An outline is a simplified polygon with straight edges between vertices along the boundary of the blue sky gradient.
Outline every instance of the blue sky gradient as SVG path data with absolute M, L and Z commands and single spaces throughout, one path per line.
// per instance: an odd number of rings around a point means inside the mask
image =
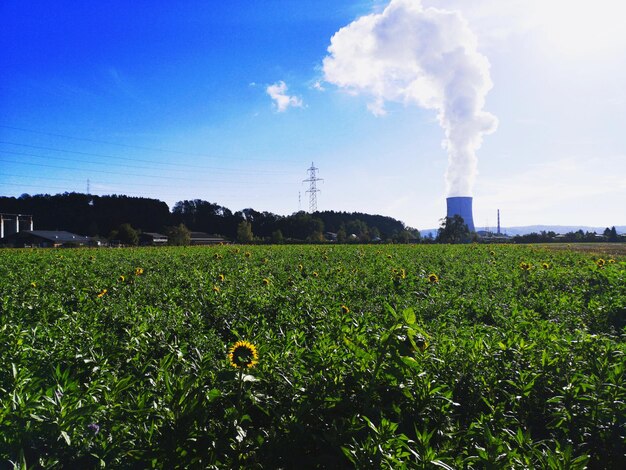
M 248 207 L 285 214 L 308 208 L 306 170 L 314 161 L 324 182 L 319 184 L 318 209 L 383 213 L 418 228 L 436 227 L 445 212 L 447 154 L 440 144 L 445 136 L 434 111 L 409 103 L 386 102 L 386 116 L 376 116 L 368 110 L 369 96 L 348 92 L 324 80 L 323 62 L 334 34 L 360 17 L 383 12 L 388 1 L 304 1 L 68 2 L 24 2 L 9 0 L 0 3 L 0 195 L 11 195 L 87 191 L 87 180 L 93 194 L 122 194 L 160 198 L 171 206 L 178 200 L 200 198 L 238 210 Z M 499 125 L 478 150 L 478 172 L 474 192 L 474 220 L 477 226 L 494 225 L 498 207 L 505 225 L 555 224 L 626 225 L 626 90 L 626 38 L 616 19 L 620 2 L 603 0 L 592 8 L 586 2 L 557 0 L 549 9 L 540 2 L 477 0 L 469 7 L 463 0 L 422 0 L 422 6 L 460 12 L 477 38 L 479 51 L 489 60 L 493 88 L 487 95 L 484 109 L 498 117 Z M 268 87 L 283 82 L 294 103 L 281 110 L 268 93 Z

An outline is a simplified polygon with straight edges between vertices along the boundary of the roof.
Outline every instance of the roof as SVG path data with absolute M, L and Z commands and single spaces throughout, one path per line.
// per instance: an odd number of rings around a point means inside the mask
M 22 236 L 31 235 L 58 243 L 85 242 L 89 241 L 89 237 L 75 234 L 65 231 L 32 230 L 34 231 L 21 231 L 15 235 Z
M 218 235 L 213 235 L 203 232 L 190 232 L 190 237 L 192 240 L 197 239 L 202 239 L 219 240 L 223 240 L 223 237 L 222 237 Z
M 149 236 L 155 238 L 167 238 L 167 236 L 166 235 L 154 232 L 142 232 L 141 235 L 144 235 Z
M 213 244 L 228 243 L 224 238 L 218 235 L 212 235 L 202 232 L 190 232 L 190 244 L 194 245 Z

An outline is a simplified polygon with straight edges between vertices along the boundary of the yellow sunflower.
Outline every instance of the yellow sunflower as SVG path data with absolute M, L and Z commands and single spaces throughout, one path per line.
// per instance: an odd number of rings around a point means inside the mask
M 342 313 L 347 314 L 351 311 L 350 310 L 346 305 L 342 305 L 341 307 Z
M 438 277 L 435 273 L 431 273 L 428 277 L 429 282 L 433 283 L 437 283 L 439 282 L 439 278 Z
M 256 347 L 251 343 L 247 341 L 238 341 L 229 349 L 228 356 L 229 362 L 231 366 L 240 369 L 254 367 L 258 362 L 258 353 Z
M 143 268 L 139 267 L 138 266 L 135 270 L 135 275 L 137 276 L 142 275 L 144 271 Z
M 102 298 L 107 292 L 108 290 L 106 289 L 104 289 L 99 293 L 97 295 L 98 298 Z
M 604 259 L 601 258 L 596 261 L 597 266 L 601 268 L 602 266 L 603 268 L 606 263 Z

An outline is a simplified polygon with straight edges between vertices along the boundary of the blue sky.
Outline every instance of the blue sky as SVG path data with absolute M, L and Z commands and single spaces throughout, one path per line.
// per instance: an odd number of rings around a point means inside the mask
M 494 225 L 499 207 L 504 225 L 557 224 L 626 225 L 626 34 L 619 23 L 624 7 L 617 0 L 584 1 L 494 0 L 396 0 L 397 16 L 391 15 L 388 1 L 348 1 L 24 2 L 6 0 L 0 4 L 0 195 L 11 195 L 87 191 L 87 180 L 92 194 L 124 194 L 159 198 L 172 206 L 177 200 L 201 198 L 237 210 L 248 207 L 284 214 L 308 208 L 307 169 L 313 161 L 319 170 L 318 208 L 385 214 L 418 228 L 436 227 L 446 208 L 448 151 L 441 146 L 447 132 L 438 108 L 422 90 L 395 89 L 397 71 L 410 75 L 405 84 L 413 84 L 413 68 L 392 60 L 396 50 L 413 54 L 416 37 L 427 50 L 436 50 L 435 33 L 423 34 L 418 20 L 397 28 L 393 22 L 425 18 L 457 30 L 461 46 L 476 41 L 468 56 L 492 84 L 477 96 L 477 111 L 497 117 L 497 129 L 485 132 L 475 152 L 477 173 L 470 183 L 476 225 Z M 382 57 L 356 51 L 374 35 L 385 48 L 385 89 L 378 74 L 372 75 Z M 341 64 L 341 74 L 330 73 L 330 59 Z M 366 14 L 374 29 L 357 28 Z M 384 22 L 389 34 L 382 39 L 376 27 Z M 345 53 L 328 51 L 333 40 Z M 443 63 L 442 74 L 459 65 Z M 353 33 L 338 35 L 342 27 Z M 445 38 L 457 36 L 447 29 Z

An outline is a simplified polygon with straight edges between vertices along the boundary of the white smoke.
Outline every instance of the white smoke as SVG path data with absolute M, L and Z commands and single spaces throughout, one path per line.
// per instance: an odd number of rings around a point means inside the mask
M 294 96 L 289 96 L 287 93 L 287 84 L 282 80 L 266 88 L 266 93 L 271 97 L 278 112 L 284 112 L 290 107 L 303 107 L 303 103 L 300 97 Z
M 492 88 L 488 59 L 477 51 L 477 40 L 464 18 L 457 12 L 423 7 L 420 0 L 392 0 L 382 12 L 361 17 L 334 34 L 323 63 L 324 79 L 354 94 L 365 93 L 373 98 L 367 106 L 374 115 L 385 115 L 385 101 L 400 102 L 437 110 L 439 122 L 445 132 L 444 146 L 448 152 L 449 162 L 446 178 L 448 196 L 468 196 L 472 194 L 473 181 L 477 172 L 476 150 L 481 146 L 483 135 L 493 132 L 497 125 L 497 118 L 483 110 L 486 94 Z

